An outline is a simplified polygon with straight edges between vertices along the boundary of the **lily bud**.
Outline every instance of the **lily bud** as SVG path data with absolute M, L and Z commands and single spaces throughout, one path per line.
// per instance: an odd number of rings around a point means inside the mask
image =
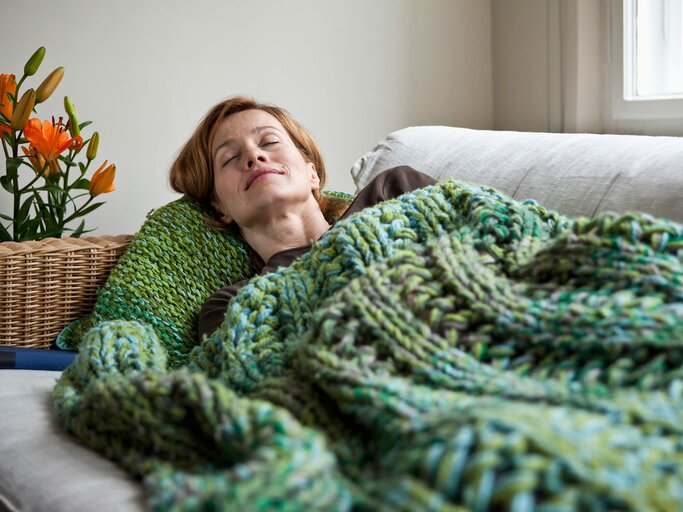
M 66 112 L 69 117 L 77 115 L 76 114 L 75 108 L 74 106 L 71 102 L 67 95 L 64 98 L 64 107 Z
M 13 130 L 22 130 L 26 124 L 36 102 L 36 92 L 32 89 L 28 89 L 22 96 L 15 108 L 11 120 L 11 126 Z
M 32 147 L 21 146 L 21 148 L 24 153 L 29 160 L 34 171 L 39 174 L 46 170 L 46 162 L 44 158 Z
M 45 47 L 41 47 L 37 50 L 36 50 L 26 63 L 24 69 L 24 73 L 26 76 L 30 76 L 34 75 L 37 71 L 44 57 L 46 51 Z
M 47 99 L 54 91 L 62 79 L 64 72 L 64 67 L 58 67 L 45 78 L 36 91 L 36 103 L 41 103 Z
M 99 142 L 99 136 L 98 132 L 94 132 L 88 144 L 86 152 L 86 157 L 89 161 L 96 158 Z
M 65 110 L 69 117 L 70 122 L 69 125 L 69 130 L 72 137 L 76 137 L 80 135 L 80 130 L 75 108 L 66 95 L 64 98 L 64 104 Z
M 107 160 L 95 172 L 92 177 L 89 184 L 89 191 L 92 198 L 103 193 L 112 192 L 115 188 L 113 182 L 115 177 L 116 169 L 115 165 L 112 164 L 107 167 Z

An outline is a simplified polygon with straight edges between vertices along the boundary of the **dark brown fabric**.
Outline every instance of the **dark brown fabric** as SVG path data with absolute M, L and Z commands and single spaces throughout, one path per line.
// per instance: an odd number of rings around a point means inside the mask
M 367 207 L 373 206 L 383 201 L 397 197 L 404 193 L 437 183 L 434 179 L 407 166 L 398 166 L 385 171 L 374 178 L 366 187 L 361 190 L 352 203 L 340 218 L 342 220 Z M 198 327 L 198 332 L 200 339 L 205 334 L 211 334 L 222 322 L 230 301 L 251 279 L 247 279 L 223 288 L 219 290 L 206 300 L 199 314 Z M 288 266 L 296 259 L 309 251 L 312 245 L 307 245 L 278 252 L 267 261 L 257 275 L 263 275 L 273 272 L 279 268 Z

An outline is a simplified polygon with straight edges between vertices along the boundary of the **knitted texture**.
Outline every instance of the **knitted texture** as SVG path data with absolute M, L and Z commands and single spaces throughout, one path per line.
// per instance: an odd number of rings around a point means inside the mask
M 198 311 L 206 298 L 217 289 L 255 274 L 243 242 L 233 235 L 206 228 L 204 213 L 198 203 L 186 198 L 181 198 L 149 213 L 138 234 L 112 271 L 105 285 L 99 292 L 92 314 L 78 321 L 59 337 L 58 342 L 61 348 L 76 348 L 84 333 L 101 321 L 120 319 L 140 321 L 152 327 L 162 341 L 174 364 L 181 365 L 196 342 L 196 323 Z
M 335 225 L 307 254 L 279 272 L 253 279 L 232 302 L 221 327 L 191 353 L 188 366 L 172 371 L 174 357 L 152 329 L 136 322 L 103 322 L 87 333 L 74 364 L 64 372 L 53 393 L 60 423 L 89 446 L 114 459 L 145 482 L 151 508 L 159 510 L 225 509 L 336 510 L 678 510 L 683 502 L 683 386 L 680 379 L 683 356 L 683 225 L 637 214 L 570 220 L 532 203 L 518 203 L 487 189 L 450 182 L 419 190 L 363 211 Z
M 207 214 L 197 202 L 184 197 L 150 212 L 137 235 L 112 271 L 105 285 L 99 292 L 92 314 L 70 324 L 58 337 L 57 344 L 64 349 L 76 349 L 87 330 L 105 320 L 136 320 L 152 327 L 171 356 L 170 360 L 175 367 L 186 362 L 189 352 L 197 343 L 197 317 L 203 303 L 216 290 L 254 275 L 256 271 L 242 239 L 229 233 L 208 228 L 205 221 Z M 351 196 L 341 192 L 324 191 L 330 202 L 350 202 Z M 328 215 L 330 221 L 337 220 Z

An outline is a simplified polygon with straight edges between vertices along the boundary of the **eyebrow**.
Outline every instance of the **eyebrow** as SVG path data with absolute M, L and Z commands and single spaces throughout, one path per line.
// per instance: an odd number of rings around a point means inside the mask
M 219 151 L 223 148 L 234 143 L 235 139 L 231 138 L 224 141 L 216 147 L 213 153 L 213 158 L 215 159 Z M 252 134 L 261 132 L 270 129 L 272 129 L 276 131 L 281 132 L 277 127 L 269 125 L 262 126 L 258 126 L 253 128 L 250 133 Z

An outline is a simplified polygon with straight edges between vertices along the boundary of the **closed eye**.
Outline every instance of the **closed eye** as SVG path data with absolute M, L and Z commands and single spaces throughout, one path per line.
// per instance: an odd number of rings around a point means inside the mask
M 223 167 L 230 163 L 230 162 L 236 158 L 236 155 L 232 156 L 231 156 L 224 160 L 223 164 L 222 165 Z

